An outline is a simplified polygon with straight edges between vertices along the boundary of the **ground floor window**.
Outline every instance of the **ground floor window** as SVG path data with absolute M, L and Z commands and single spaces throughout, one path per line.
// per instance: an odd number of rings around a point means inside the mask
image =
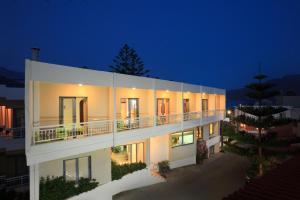
M 210 136 L 214 134 L 214 125 L 215 124 L 211 123 L 209 125 L 209 134 Z
M 124 145 L 113 147 L 112 148 L 112 152 L 111 156 L 112 160 L 116 162 L 118 164 L 135 163 L 138 162 L 144 162 L 144 144 L 142 141 L 141 143 L 137 143 Z
M 63 163 L 63 173 L 66 180 L 73 180 L 77 181 L 81 178 L 87 178 L 91 179 L 91 157 L 89 156 L 85 156 L 87 157 L 83 157 L 77 158 L 64 160 Z
M 189 144 L 193 144 L 194 142 L 194 130 L 186 130 L 188 131 L 179 132 L 171 134 L 171 146 L 173 147 Z

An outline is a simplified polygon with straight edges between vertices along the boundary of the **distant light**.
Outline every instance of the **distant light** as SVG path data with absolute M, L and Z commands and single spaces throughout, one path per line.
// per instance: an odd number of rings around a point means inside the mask
M 169 92 L 169 90 L 166 90 L 166 92 Z
M 206 95 L 206 93 L 202 93 L 202 95 Z
M 79 87 L 83 86 L 83 84 L 78 84 Z
M 231 114 L 231 110 L 228 110 L 227 113 L 228 114 L 230 115 Z
M 135 90 L 137 88 L 133 87 L 132 86 L 132 90 Z

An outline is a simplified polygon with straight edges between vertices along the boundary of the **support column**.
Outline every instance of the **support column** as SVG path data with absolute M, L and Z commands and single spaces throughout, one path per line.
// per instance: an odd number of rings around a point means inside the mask
M 39 164 L 34 164 L 29 167 L 30 169 L 30 179 L 29 177 L 30 185 L 30 200 L 39 200 L 39 185 L 40 181 L 39 174 Z
M 112 92 L 113 100 L 113 146 L 115 146 L 115 135 L 117 132 L 117 122 L 116 107 L 116 90 L 115 77 L 115 73 L 113 73 L 113 88 Z
M 145 160 L 147 165 L 150 170 L 152 166 L 151 167 L 150 152 L 150 139 L 149 137 L 146 141 L 146 143 L 145 147 L 146 145 L 145 149 L 146 153 L 145 151 L 145 156 L 146 160 Z
M 34 127 L 36 127 L 40 126 L 40 86 L 39 81 L 33 81 L 33 123 Z
M 154 100 L 153 105 L 153 113 L 154 113 L 153 118 L 154 122 L 153 120 L 153 126 L 154 126 L 158 125 L 156 124 L 157 120 L 157 102 L 156 89 L 155 80 L 154 78 L 152 82 L 153 96 L 153 102 Z
M 184 102 L 183 104 L 184 99 L 183 88 L 183 83 L 181 83 L 181 104 L 182 106 L 181 111 L 182 115 L 181 126 L 181 131 L 183 131 L 183 127 L 184 117 Z

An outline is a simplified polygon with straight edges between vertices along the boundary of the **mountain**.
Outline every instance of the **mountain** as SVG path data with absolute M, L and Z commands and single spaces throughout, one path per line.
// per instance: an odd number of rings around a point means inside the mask
M 267 82 L 275 84 L 275 85 L 274 89 L 280 92 L 281 95 L 286 95 L 291 96 L 296 95 L 300 95 L 300 74 L 296 74 L 298 75 L 287 75 L 280 78 L 267 80 Z M 227 90 L 226 94 L 227 106 L 228 107 L 230 107 L 235 106 L 241 104 L 250 104 L 254 103 L 252 99 L 247 98 L 246 95 L 248 91 L 249 90 L 245 88 L 241 88 L 239 89 Z
M 23 72 L 18 72 L 6 69 L 7 68 L 0 67 L 0 84 L 5 85 L 8 87 L 24 87 L 24 82 L 25 76 Z

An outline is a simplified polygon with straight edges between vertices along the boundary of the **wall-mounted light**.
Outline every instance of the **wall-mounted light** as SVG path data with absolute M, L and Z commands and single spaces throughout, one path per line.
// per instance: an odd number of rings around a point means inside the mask
M 79 87 L 83 86 L 83 84 L 78 84 Z

